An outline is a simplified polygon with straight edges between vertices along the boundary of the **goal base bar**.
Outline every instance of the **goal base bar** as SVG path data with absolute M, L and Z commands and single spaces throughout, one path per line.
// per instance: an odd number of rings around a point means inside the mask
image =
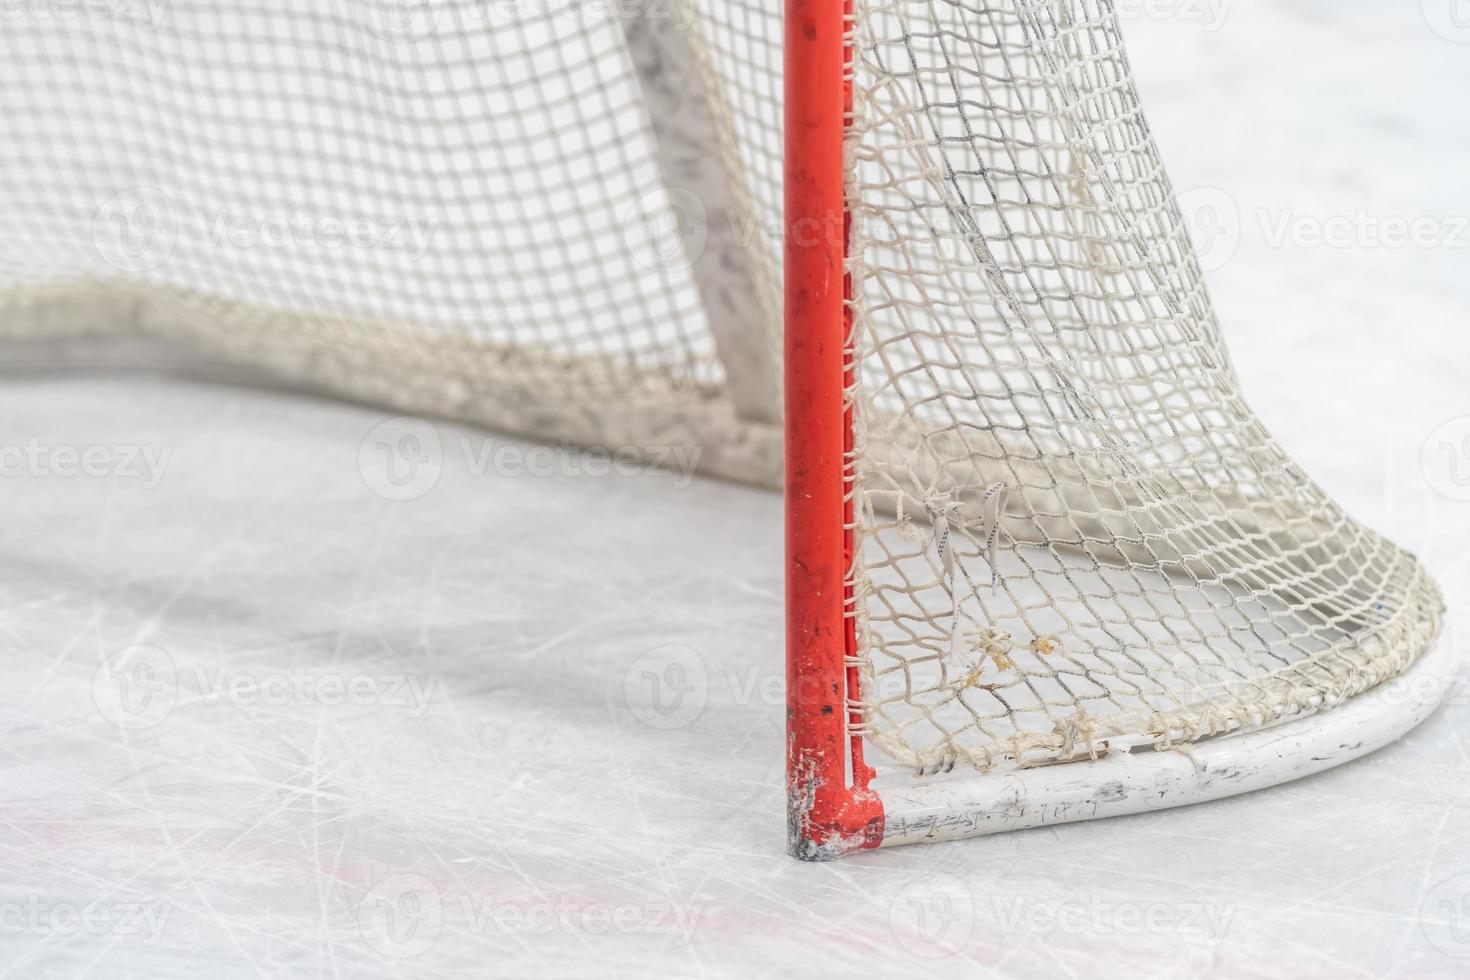
M 1461 681 L 1451 646 L 1441 635 L 1415 666 L 1400 676 L 1336 706 L 1257 731 L 1223 736 L 1166 750 L 1114 751 L 1096 760 L 966 778 L 950 778 L 917 786 L 885 787 L 881 778 L 871 786 L 883 801 L 884 823 L 880 846 L 954 840 L 1058 824 L 1148 812 L 1226 798 L 1318 773 L 1368 754 L 1399 739 L 1431 714 Z

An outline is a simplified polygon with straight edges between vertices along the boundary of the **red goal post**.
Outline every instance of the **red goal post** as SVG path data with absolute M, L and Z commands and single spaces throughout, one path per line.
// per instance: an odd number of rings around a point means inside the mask
M 848 34 L 851 0 L 788 0 L 786 7 L 785 202 L 785 371 L 786 459 L 788 795 L 789 847 L 795 857 L 814 858 L 824 852 L 876 847 L 882 840 L 883 807 L 867 786 L 873 772 L 864 763 L 861 736 L 850 733 L 857 722 L 855 653 L 856 635 L 850 575 L 853 557 L 853 504 L 849 479 L 852 451 L 852 408 L 846 396 L 852 373 L 850 346 L 852 281 L 846 270 L 850 220 L 846 199 L 844 143 L 852 105 Z

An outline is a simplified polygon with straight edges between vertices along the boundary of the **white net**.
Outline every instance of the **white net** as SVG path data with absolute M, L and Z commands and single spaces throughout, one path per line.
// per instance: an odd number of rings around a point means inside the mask
M 701 148 L 660 139 L 637 57 L 659 64 L 659 41 L 633 37 L 642 21 L 607 3 L 435 0 L 426 3 L 140 0 L 123 4 L 7 4 L 0 26 L 0 208 L 9 230 L 0 247 L 0 298 L 9 331 L 125 324 L 356 395 L 544 437 L 655 449 L 674 443 L 703 446 L 713 470 L 772 479 L 779 441 L 753 444 L 731 409 L 735 380 L 706 313 L 721 284 L 701 283 L 689 258 L 673 170 Z M 770 268 L 746 319 L 748 373 L 774 373 L 779 302 Z M 703 104 L 697 76 L 679 96 Z M 745 388 L 773 387 L 760 377 Z
M 548 438 L 640 448 L 695 447 L 708 471 L 748 480 L 775 480 L 781 185 L 781 10 L 765 3 L 428 0 L 424 2 L 142 1 L 133 4 L 7 7 L 0 45 L 0 333 L 123 328 L 176 340 L 347 394 Z M 1090 754 L 1108 737 L 1169 743 L 1262 724 L 1343 699 L 1400 671 L 1425 650 L 1437 628 L 1440 597 L 1412 557 L 1353 522 L 1289 461 L 1243 404 L 1183 224 L 1138 104 L 1112 6 L 1100 0 L 857 0 L 849 189 L 855 225 L 858 564 L 853 574 L 866 739 L 893 763 L 921 772 L 1030 763 Z
M 1344 699 L 1402 670 L 1426 649 L 1436 629 L 1441 599 L 1413 557 L 1349 519 L 1277 446 L 1242 401 L 1180 213 L 1140 108 L 1116 19 L 1106 2 L 890 2 L 858 0 L 855 48 L 856 118 L 851 137 L 850 186 L 861 240 L 851 263 L 857 280 L 860 438 L 855 478 L 862 549 L 855 571 L 867 737 L 890 757 L 922 771 L 1035 763 L 1095 754 L 1108 737 L 1163 745 L 1266 724 Z

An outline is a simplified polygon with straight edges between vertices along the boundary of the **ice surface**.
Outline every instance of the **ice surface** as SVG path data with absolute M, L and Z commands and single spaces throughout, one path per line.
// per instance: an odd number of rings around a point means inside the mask
M 1470 711 L 1463 693 L 1404 741 L 1356 764 L 1270 791 L 1186 810 L 798 865 L 784 855 L 780 500 L 760 491 L 657 473 L 599 475 L 600 463 L 437 422 L 443 468 L 436 480 L 389 482 L 376 454 L 418 431 L 379 427 L 386 413 L 193 371 L 47 367 L 35 351 L 7 350 L 0 385 L 0 446 L 40 448 L 26 475 L 0 479 L 0 976 L 144 976 L 1047 977 L 1445 977 L 1470 975 Z M 1285 443 L 1352 511 L 1426 557 L 1452 602 L 1450 642 L 1463 643 L 1470 534 L 1470 457 L 1453 422 L 1470 414 L 1470 247 L 1464 177 L 1470 146 L 1470 44 L 1450 41 L 1436 3 L 1228 4 L 1218 31 L 1199 19 L 1218 3 L 1126 3 L 1133 57 L 1158 139 L 1187 202 L 1228 200 L 1238 211 L 1239 249 L 1211 275 L 1245 391 Z M 1429 220 L 1439 243 L 1392 247 L 1368 231 L 1341 248 L 1310 244 L 1311 226 L 1360 215 Z M 93 453 L 95 476 L 63 476 L 66 446 Z

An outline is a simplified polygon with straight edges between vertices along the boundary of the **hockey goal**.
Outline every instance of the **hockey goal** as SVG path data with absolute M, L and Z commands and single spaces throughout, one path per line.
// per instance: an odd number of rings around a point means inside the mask
M 634 450 L 695 449 L 709 474 L 774 485 L 787 474 L 790 850 L 802 858 L 1148 810 L 1244 792 L 1341 763 L 1393 740 L 1432 711 L 1438 696 L 1384 699 L 1373 689 L 1402 674 L 1448 676 L 1434 649 L 1442 600 L 1416 559 L 1349 517 L 1286 456 L 1243 402 L 1179 211 L 1140 107 L 1109 0 L 813 0 L 708 2 L 171 0 L 167 4 L 29 5 L 0 33 L 0 331 L 12 337 L 123 329 L 204 349 L 343 394 L 531 435 Z

